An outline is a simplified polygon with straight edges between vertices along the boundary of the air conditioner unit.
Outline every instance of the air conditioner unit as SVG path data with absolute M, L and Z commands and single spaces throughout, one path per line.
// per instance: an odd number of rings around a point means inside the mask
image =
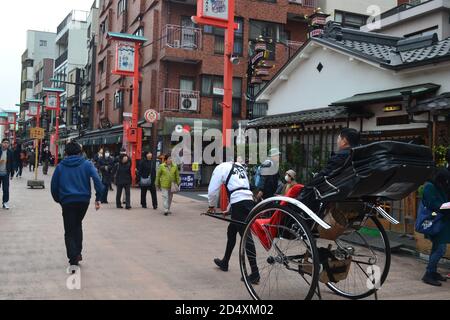
M 183 111 L 198 111 L 198 99 L 196 98 L 189 97 L 189 95 L 183 94 L 181 94 L 180 99 L 180 110 Z

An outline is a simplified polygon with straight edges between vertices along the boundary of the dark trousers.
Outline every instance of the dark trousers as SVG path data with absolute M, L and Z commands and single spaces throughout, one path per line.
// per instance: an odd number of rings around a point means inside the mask
M 67 253 L 67 256 L 71 265 L 76 265 L 78 262 L 77 257 L 82 254 L 82 245 L 83 239 L 82 222 L 85 216 L 89 206 L 89 203 L 73 203 L 62 205 L 65 234 L 65 241 Z
M 157 210 L 158 206 L 157 194 L 155 185 L 151 185 L 153 186 L 141 186 L 141 204 L 143 207 L 147 207 L 147 193 L 148 191 L 151 193 L 152 201 L 153 208 Z
M 46 175 L 48 174 L 49 164 L 49 160 L 45 160 L 44 162 L 43 160 L 43 174 Z
M 23 164 L 21 160 L 16 166 L 17 177 L 21 177 L 23 172 Z
M 129 184 L 124 185 L 119 184 L 117 187 L 116 203 L 117 207 L 121 207 L 122 205 L 121 203 L 122 191 L 125 190 L 126 203 L 126 207 L 129 208 L 131 207 L 131 198 L 130 200 L 131 194 L 130 196 L 131 189 L 131 185 Z
M 438 264 L 441 258 L 445 255 L 447 247 L 447 244 L 440 244 L 440 243 L 436 241 L 432 241 L 432 247 L 431 252 L 429 257 L 429 261 L 426 269 L 428 274 L 429 273 L 436 273 Z
M 103 203 L 107 203 L 108 201 L 108 195 L 109 191 L 110 183 L 103 182 L 104 190 L 105 190 L 101 198 L 101 202 Z
M 10 177 L 8 173 L 6 176 L 0 176 L 0 184 L 2 185 L 3 197 L 3 204 L 9 202 L 9 193 Z
M 235 246 L 236 245 L 237 235 L 239 233 L 242 239 L 245 230 L 245 226 L 230 223 L 227 233 L 227 244 L 225 253 L 223 261 L 228 264 Z M 231 208 L 231 219 L 233 220 L 245 222 L 248 215 L 254 207 L 254 202 L 250 200 L 245 200 L 232 205 Z M 256 251 L 251 232 L 248 235 L 249 238 L 245 249 L 248 257 L 252 273 L 258 273 L 258 269 L 256 259 Z

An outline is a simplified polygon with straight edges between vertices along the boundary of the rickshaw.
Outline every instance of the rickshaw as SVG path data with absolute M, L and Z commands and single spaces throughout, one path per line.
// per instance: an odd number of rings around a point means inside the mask
M 245 224 L 245 230 L 240 245 L 239 256 L 241 272 L 247 289 L 254 300 L 308 300 L 315 297 L 322 298 L 320 282 L 337 295 L 350 299 L 362 299 L 374 295 L 377 299 L 377 292 L 387 279 L 391 261 L 391 251 L 388 237 L 379 217 L 393 224 L 400 223 L 384 210 L 380 203 L 387 200 L 401 200 L 416 190 L 434 173 L 435 165 L 430 148 L 423 146 L 390 141 L 382 141 L 352 149 L 351 155 L 343 166 L 328 176 L 320 179 L 312 188 L 316 198 L 321 203 L 318 212 L 314 212 L 303 203 L 293 197 L 276 197 L 265 200 L 258 204 L 249 215 Z M 260 274 L 259 284 L 252 284 L 249 278 L 251 272 L 247 262 L 249 257 L 256 258 Z M 246 252 L 248 242 L 253 242 L 256 252 Z

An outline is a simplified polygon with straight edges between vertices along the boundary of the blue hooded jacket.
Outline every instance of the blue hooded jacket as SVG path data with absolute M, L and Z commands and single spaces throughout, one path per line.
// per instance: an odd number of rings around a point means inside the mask
M 97 171 L 93 164 L 89 161 L 80 156 L 70 156 L 63 160 L 54 172 L 51 183 L 51 190 L 53 198 L 56 202 L 61 204 L 76 203 L 89 203 L 91 198 L 91 177 L 94 182 L 94 186 L 96 191 L 96 201 L 100 201 L 102 195 L 104 191 L 104 187 L 101 181 Z

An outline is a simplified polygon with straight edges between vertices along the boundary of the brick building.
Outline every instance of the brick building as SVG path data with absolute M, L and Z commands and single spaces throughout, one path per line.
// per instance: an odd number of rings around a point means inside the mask
M 204 128 L 221 128 L 222 111 L 220 105 L 223 98 L 215 88 L 223 88 L 223 64 L 224 34 L 223 30 L 205 26 L 195 26 L 190 17 L 196 15 L 196 1 L 108 0 L 101 0 L 99 6 L 98 43 L 96 62 L 96 86 L 93 107 L 93 131 L 85 135 L 82 142 L 93 151 L 104 145 L 116 152 L 122 140 L 123 130 L 123 114 L 131 112 L 132 106 L 132 79 L 113 75 L 112 71 L 115 57 L 115 45 L 106 41 L 107 32 L 119 32 L 143 36 L 148 39 L 141 51 L 141 85 L 139 118 L 143 124 L 144 112 L 149 109 L 157 109 L 162 115 L 158 125 L 159 131 L 159 151 L 165 153 L 170 152 L 172 145 L 170 140 L 173 130 L 180 126 L 193 125 L 193 119 L 202 119 Z M 260 35 L 273 39 L 271 58 L 277 67 L 270 72 L 274 75 L 306 40 L 308 28 L 307 16 L 314 12 L 316 0 L 289 1 L 285 0 L 271 1 L 241 0 L 236 3 L 236 20 L 240 27 L 235 33 L 235 54 L 240 57 L 241 63 L 234 68 L 233 122 L 237 125 L 237 121 L 247 119 L 247 82 L 246 77 L 250 48 L 249 41 L 257 39 Z M 150 149 L 150 130 L 144 130 L 143 150 Z M 254 111 L 256 117 L 265 113 L 264 106 L 256 105 Z M 209 174 L 208 170 L 204 173 L 205 181 Z M 184 100 L 191 100 L 185 105 Z

